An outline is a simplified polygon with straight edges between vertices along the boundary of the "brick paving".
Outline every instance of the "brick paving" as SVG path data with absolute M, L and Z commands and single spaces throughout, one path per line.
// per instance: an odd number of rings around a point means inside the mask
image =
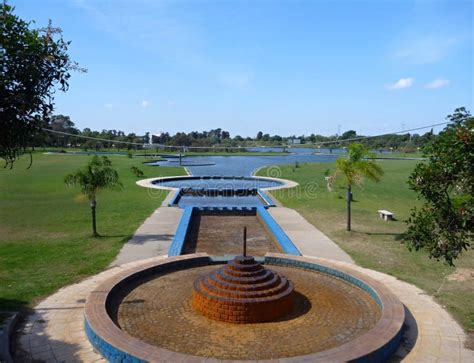
M 262 256 L 269 252 L 280 252 L 279 248 L 257 217 L 253 214 L 245 215 L 241 215 L 223 214 L 219 215 L 202 212 L 193 215 L 189 232 L 184 249 L 184 254 L 197 253 L 208 253 L 209 255 L 242 254 L 243 228 L 247 226 L 247 250 L 249 255 L 258 256 Z
M 200 275 L 216 270 L 217 266 L 207 266 L 172 273 L 146 282 L 132 290 L 122 301 L 118 310 L 117 321 L 121 328 L 129 334 L 149 343 L 166 349 L 204 357 L 241 360 L 248 359 L 250 351 L 253 359 L 269 359 L 309 354 L 338 346 L 369 330 L 376 323 L 380 316 L 380 309 L 368 294 L 353 286 L 322 274 L 293 268 L 270 266 L 271 269 L 291 280 L 295 287 L 295 308 L 291 313 L 273 322 L 249 324 L 230 324 L 209 319 L 194 310 L 191 305 L 191 295 L 193 283 Z
M 83 310 L 85 301 L 90 292 L 101 283 L 127 268 L 139 265 L 143 262 L 157 260 L 160 256 L 145 260 L 110 269 L 76 284 L 65 287 L 44 300 L 34 308 L 34 311 L 18 329 L 15 339 L 14 351 L 21 356 L 18 362 L 31 362 L 39 360 L 47 362 L 101 362 L 105 361 L 94 350 L 88 341 L 83 330 Z M 474 362 L 474 352 L 463 347 L 467 336 L 462 329 L 446 311 L 421 289 L 388 275 L 356 266 L 348 263 L 332 261 L 335 265 L 346 266 L 365 274 L 382 283 L 404 303 L 413 319 L 406 320 L 407 328 L 404 335 L 404 344 L 399 348 L 393 361 L 416 362 Z M 232 339 L 227 334 L 221 339 Z
M 199 279 L 195 279 L 193 286 L 192 299 L 192 305 L 195 310 L 212 319 L 233 323 L 251 323 L 272 321 L 290 313 L 293 308 L 294 284 L 285 277 L 255 261 L 254 257 L 248 256 L 237 256 L 223 267 L 214 270 L 209 274 L 202 275 Z

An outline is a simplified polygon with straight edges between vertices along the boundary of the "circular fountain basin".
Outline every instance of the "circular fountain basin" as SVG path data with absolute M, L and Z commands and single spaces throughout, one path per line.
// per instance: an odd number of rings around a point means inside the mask
M 283 182 L 269 178 L 253 177 L 241 177 L 219 176 L 188 176 L 186 177 L 174 177 L 162 178 L 152 181 L 152 184 L 156 186 L 175 188 L 206 189 L 249 189 L 268 188 L 283 186 Z
M 284 361 L 295 357 L 309 361 L 342 361 L 363 360 L 380 361 L 386 359 L 396 348 L 400 340 L 404 316 L 404 306 L 381 284 L 348 268 L 336 268 L 330 261 L 304 257 L 297 257 L 279 254 L 267 254 L 263 262 L 264 266 L 289 279 L 294 284 L 293 307 L 290 312 L 270 322 L 246 324 L 236 324 L 210 319 L 194 309 L 192 303 L 193 285 L 194 281 L 215 271 L 219 260 L 211 258 L 206 254 L 196 254 L 169 258 L 156 259 L 139 264 L 106 282 L 93 291 L 87 300 L 85 312 L 85 327 L 89 339 L 96 349 L 109 360 L 168 361 L 219 359 L 245 360 L 280 359 Z

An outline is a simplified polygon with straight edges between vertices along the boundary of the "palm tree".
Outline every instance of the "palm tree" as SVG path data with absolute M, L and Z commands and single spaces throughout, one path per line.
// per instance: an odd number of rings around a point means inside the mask
M 352 186 L 356 184 L 362 184 L 365 178 L 378 182 L 383 174 L 383 170 L 381 168 L 373 159 L 372 155 L 367 148 L 360 144 L 351 144 L 348 149 L 348 154 L 347 158 L 340 158 L 336 160 L 336 171 L 334 175 L 335 179 L 339 176 L 344 177 L 344 182 L 347 186 L 347 231 L 351 231 L 351 213 L 352 191 Z
M 89 200 L 92 213 L 92 226 L 93 236 L 98 236 L 96 224 L 96 196 L 99 190 L 107 188 L 110 189 L 119 189 L 123 186 L 119 181 L 119 177 L 117 171 L 112 166 L 112 162 L 105 155 L 100 158 L 96 155 L 92 159 L 85 167 L 76 171 L 75 173 L 69 174 L 65 177 L 64 182 L 71 187 L 79 186 L 83 195 Z

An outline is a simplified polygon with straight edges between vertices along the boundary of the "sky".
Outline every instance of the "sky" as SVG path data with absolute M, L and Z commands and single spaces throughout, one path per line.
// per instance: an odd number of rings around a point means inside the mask
M 83 0 L 9 0 L 17 15 L 26 20 L 35 20 L 35 27 L 45 26 L 50 19 L 63 30 L 64 39 L 71 41 L 69 50 L 71 58 L 87 69 L 88 73 L 73 73 L 68 93 L 56 93 L 56 114 L 69 115 L 78 128 L 115 129 L 136 134 L 204 130 L 220 128 L 230 131 L 231 135 L 255 136 L 258 131 L 285 136 L 317 134 L 332 135 L 351 129 L 362 135 L 373 135 L 439 123 L 457 107 L 464 106 L 473 111 L 473 53 L 474 49 L 473 6 L 472 1 L 397 1 L 375 0 L 303 1 L 223 0 L 219 1 Z

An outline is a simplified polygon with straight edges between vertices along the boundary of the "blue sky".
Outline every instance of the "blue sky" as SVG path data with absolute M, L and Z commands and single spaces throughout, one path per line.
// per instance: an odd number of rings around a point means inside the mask
M 471 1 L 249 1 L 183 1 L 11 0 L 17 14 L 44 27 L 49 19 L 63 30 L 65 39 L 72 41 L 70 51 L 72 58 L 89 70 L 87 74 L 73 74 L 69 92 L 56 96 L 56 113 L 68 114 L 79 128 L 116 129 L 142 134 L 146 132 L 206 130 L 219 127 L 230 131 L 232 135 L 253 136 L 259 131 L 283 135 L 318 133 L 328 135 L 351 129 L 370 135 L 421 126 L 444 121 L 444 117 L 456 107 L 466 106 L 473 112 L 473 6 Z

